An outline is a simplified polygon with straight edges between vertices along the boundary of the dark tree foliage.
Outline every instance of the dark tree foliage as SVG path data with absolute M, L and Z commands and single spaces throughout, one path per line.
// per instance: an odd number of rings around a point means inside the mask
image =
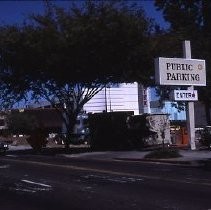
M 156 47 L 162 51 L 160 56 L 173 57 L 183 57 L 182 52 L 182 41 L 187 40 L 191 41 L 192 54 L 192 58 L 199 59 L 206 59 L 207 79 L 207 87 L 196 87 L 199 91 L 199 98 L 205 105 L 207 112 L 207 123 L 210 124 L 211 122 L 210 118 L 209 109 L 211 105 L 211 58 L 211 1 L 199 0 L 182 0 L 178 1 L 172 0 L 156 0 L 155 5 L 158 10 L 162 11 L 165 20 L 169 22 L 170 26 L 169 30 L 164 32 L 161 36 L 155 38 L 160 38 L 161 46 Z
M 151 53 L 150 37 L 153 25 L 151 20 L 146 17 L 142 9 L 114 2 L 104 1 L 86 1 L 82 6 L 78 7 L 73 5 L 67 10 L 58 7 L 48 2 L 45 14 L 43 15 L 32 14 L 30 18 L 24 24 L 15 26 L 0 26 L 0 70 L 1 86 L 0 93 L 2 104 L 6 107 L 13 105 L 16 102 L 28 97 L 29 93 L 32 98 L 38 100 L 43 98 L 48 101 L 53 105 L 57 105 L 68 131 L 67 135 L 70 136 L 73 130 L 78 115 L 82 109 L 84 104 L 88 101 L 104 87 L 107 83 L 128 82 L 132 82 L 137 81 L 146 84 L 150 82 L 150 77 L 153 73 L 153 61 Z

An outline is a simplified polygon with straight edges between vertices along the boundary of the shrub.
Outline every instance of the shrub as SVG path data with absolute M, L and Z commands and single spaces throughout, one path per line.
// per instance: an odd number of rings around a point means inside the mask
M 203 131 L 201 133 L 201 143 L 202 145 L 207 147 L 210 148 L 211 142 L 211 127 L 210 126 L 208 127 L 209 126 L 205 127 Z
M 46 138 L 47 136 L 45 131 L 41 129 L 38 129 L 36 130 L 30 134 L 30 136 L 26 139 L 29 144 L 35 151 L 39 151 L 44 147 L 46 146 L 47 142 Z
M 128 141 L 127 127 L 126 120 L 128 116 L 133 114 L 130 112 L 110 112 L 108 113 L 97 113 L 90 115 L 89 116 L 90 141 L 90 146 L 92 150 L 123 150 L 128 149 L 130 148 L 130 144 Z
M 145 158 L 163 159 L 171 158 L 175 158 L 180 157 L 182 156 L 180 155 L 178 150 L 174 149 L 167 148 L 163 149 L 155 150 L 151 152 L 146 155 L 145 154 Z

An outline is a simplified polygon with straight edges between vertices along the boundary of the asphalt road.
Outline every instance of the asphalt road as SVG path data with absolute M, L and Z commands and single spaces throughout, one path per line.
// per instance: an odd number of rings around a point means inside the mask
M 25 155 L 12 155 L 0 157 L 0 210 L 11 210 L 15 209 L 26 210 L 68 210 L 73 209 L 98 210 L 151 209 L 176 209 L 193 210 L 197 209 L 206 210 L 211 209 L 211 171 L 201 168 L 174 166 L 166 164 L 155 164 L 139 162 L 119 161 L 85 160 L 74 158 L 73 159 L 53 156 Z

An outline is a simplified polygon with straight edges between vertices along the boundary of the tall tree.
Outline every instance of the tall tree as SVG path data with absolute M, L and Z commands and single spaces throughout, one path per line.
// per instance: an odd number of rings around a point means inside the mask
M 162 43 L 166 43 L 166 37 L 169 37 L 168 45 L 162 45 L 161 48 L 163 53 L 167 48 L 166 52 L 171 55 L 170 51 L 177 56 L 182 56 L 181 43 L 184 40 L 190 40 L 192 47 L 192 58 L 201 59 L 206 59 L 207 79 L 207 87 L 196 87 L 199 91 L 199 98 L 205 105 L 206 110 L 207 124 L 211 125 L 210 111 L 211 103 L 211 39 L 211 2 L 204 0 L 182 0 L 178 1 L 170 0 L 156 0 L 155 5 L 158 10 L 162 11 L 164 19 L 170 23 L 170 27 L 163 37 Z
M 33 14 L 30 20 L 19 26 L 2 26 L 0 29 L 0 63 L 1 85 L 0 93 L 2 104 L 7 107 L 26 97 L 30 93 L 33 99 L 39 99 L 44 98 L 53 105 L 57 104 L 58 111 L 60 111 L 68 132 L 67 133 L 68 139 L 73 131 L 77 117 L 84 105 L 108 83 L 127 82 L 131 82 L 138 81 L 143 83 L 147 83 L 152 73 L 146 69 L 152 70 L 153 61 L 150 56 L 150 43 L 149 38 L 153 25 L 150 19 L 146 17 L 142 9 L 131 6 L 117 4 L 114 2 L 96 2 L 88 1 L 80 7 L 72 5 L 69 10 L 65 10 L 54 5 L 47 4 L 45 15 L 39 15 Z M 69 144 L 67 140 L 66 144 L 67 148 Z

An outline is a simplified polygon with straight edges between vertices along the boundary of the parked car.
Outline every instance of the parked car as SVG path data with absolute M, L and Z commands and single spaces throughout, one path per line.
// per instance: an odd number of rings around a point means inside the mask
M 7 144 L 4 142 L 0 142 L 0 154 L 5 154 L 5 152 L 9 149 L 8 144 Z

